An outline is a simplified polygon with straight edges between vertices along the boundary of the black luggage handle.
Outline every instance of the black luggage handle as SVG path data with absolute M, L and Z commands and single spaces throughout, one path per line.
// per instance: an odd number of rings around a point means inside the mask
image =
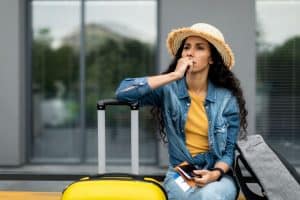
M 131 110 L 137 110 L 139 109 L 138 102 L 131 103 L 120 101 L 116 99 L 102 99 L 97 102 L 97 109 L 100 110 L 105 110 L 106 108 L 106 106 L 111 105 L 125 105 L 129 106 Z
M 100 174 L 88 176 L 88 178 L 93 180 L 98 179 L 116 179 L 133 180 L 139 180 L 143 181 L 144 180 L 144 176 L 136 175 L 137 174 L 120 173 L 106 173 L 104 174 Z M 83 179 L 85 179 L 84 177 Z
M 131 164 L 132 174 L 138 174 L 139 169 L 139 165 L 138 134 L 139 129 L 138 124 L 138 102 L 130 103 L 122 101 L 120 101 L 116 99 L 103 99 L 97 102 L 97 107 L 98 123 L 97 128 L 98 126 L 98 174 L 106 173 L 105 172 L 106 165 L 105 160 L 106 160 L 105 151 L 105 112 L 106 106 L 110 105 L 117 106 L 129 106 L 131 110 Z

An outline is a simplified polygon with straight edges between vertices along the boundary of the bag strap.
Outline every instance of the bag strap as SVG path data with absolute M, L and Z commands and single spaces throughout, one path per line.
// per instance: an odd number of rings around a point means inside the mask
M 247 162 L 242 155 L 243 154 L 239 154 L 237 157 L 237 166 L 240 159 L 240 161 L 241 161 L 243 165 L 250 174 L 252 176 L 245 179 L 248 179 L 248 182 L 256 183 L 261 187 L 262 191 L 263 194 L 264 192 L 264 190 L 256 175 L 250 167 Z
M 261 190 L 261 193 L 264 195 L 264 190 L 261 184 L 258 180 L 256 176 L 247 163 L 243 158 L 241 155 L 237 155 L 235 163 L 235 170 L 234 168 L 235 175 L 237 179 L 239 186 L 247 200 L 268 200 L 268 198 L 266 196 L 261 196 L 255 193 L 251 190 L 247 184 L 252 183 L 256 183 L 260 186 Z M 240 164 L 241 162 L 251 176 L 244 176 L 241 169 Z

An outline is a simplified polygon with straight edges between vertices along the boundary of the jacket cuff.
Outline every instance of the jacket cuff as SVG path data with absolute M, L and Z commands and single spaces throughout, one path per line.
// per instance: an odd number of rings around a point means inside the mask
M 233 161 L 230 157 L 225 155 L 226 156 L 224 156 L 220 159 L 216 161 L 218 162 L 222 162 L 226 163 L 229 167 L 232 167 Z
M 134 82 L 134 86 L 135 85 L 137 86 L 137 90 L 140 95 L 142 96 L 150 92 L 151 90 L 151 89 L 148 83 L 147 78 L 148 77 L 142 77 L 140 78 L 136 78 Z

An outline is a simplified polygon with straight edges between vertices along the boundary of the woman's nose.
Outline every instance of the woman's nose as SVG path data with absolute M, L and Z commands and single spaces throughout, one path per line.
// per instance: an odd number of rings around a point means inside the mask
M 187 56 L 189 57 L 193 57 L 194 53 L 193 49 L 189 49 L 187 52 Z

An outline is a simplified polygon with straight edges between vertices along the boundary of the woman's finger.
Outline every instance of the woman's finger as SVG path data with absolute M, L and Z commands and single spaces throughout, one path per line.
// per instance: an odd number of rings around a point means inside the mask
M 207 170 L 194 170 L 193 173 L 197 175 L 202 176 L 206 175 L 206 174 L 210 172 Z

